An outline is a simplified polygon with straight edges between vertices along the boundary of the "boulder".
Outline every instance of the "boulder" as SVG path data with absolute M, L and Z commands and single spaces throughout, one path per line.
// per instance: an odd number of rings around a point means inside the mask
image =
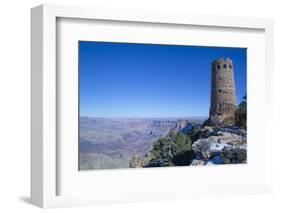
M 206 163 L 202 160 L 198 160 L 194 159 L 190 165 L 193 166 L 201 166 L 205 164 Z
M 241 163 L 245 163 L 247 158 L 247 150 L 246 137 L 246 133 L 239 129 L 227 128 L 216 128 L 211 131 L 204 128 L 204 129 L 210 133 L 208 137 L 198 139 L 198 140 L 193 143 L 192 148 L 196 159 L 199 160 L 208 161 L 207 165 L 214 164 L 218 164 Z
M 209 159 L 217 154 L 218 154 L 228 145 L 220 140 L 223 138 L 220 136 L 212 136 L 204 139 L 199 139 L 193 143 L 192 148 L 193 151 L 195 155 L 201 159 L 205 160 L 209 160 Z

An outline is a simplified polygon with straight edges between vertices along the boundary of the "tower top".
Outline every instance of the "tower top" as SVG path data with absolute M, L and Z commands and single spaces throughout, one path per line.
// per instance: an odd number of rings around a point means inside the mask
M 213 60 L 213 64 L 220 64 L 224 63 L 228 64 L 232 64 L 233 62 L 230 58 L 226 58 L 226 59 L 223 57 L 221 57 L 221 58 L 214 61 Z

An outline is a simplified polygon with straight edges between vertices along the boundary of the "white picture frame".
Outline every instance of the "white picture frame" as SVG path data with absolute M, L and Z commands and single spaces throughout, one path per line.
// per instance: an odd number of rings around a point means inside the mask
M 31 37 L 32 75 L 31 80 L 32 84 L 31 93 L 32 98 L 31 109 L 31 198 L 32 203 L 43 208 L 82 205 L 89 205 L 102 203 L 133 202 L 148 200 L 180 199 L 190 197 L 224 195 L 237 195 L 270 192 L 272 175 L 271 171 L 269 130 L 272 114 L 273 100 L 270 92 L 273 88 L 273 21 L 269 19 L 264 19 L 233 17 L 223 17 L 165 13 L 158 13 L 143 11 L 129 11 L 68 6 L 42 5 L 31 9 Z M 159 188 L 161 180 L 157 187 L 150 186 L 151 190 L 146 194 L 145 183 L 149 182 L 148 178 L 139 187 L 133 188 L 130 182 L 130 178 L 154 177 L 160 176 L 167 178 L 175 178 L 186 175 L 185 168 L 153 169 L 146 170 L 138 169 L 131 171 L 118 171 L 114 172 L 102 171 L 95 173 L 83 173 L 83 178 L 76 180 L 89 182 L 89 177 L 92 179 L 99 175 L 98 181 L 111 180 L 106 178 L 122 177 L 122 188 L 113 189 L 110 194 L 110 189 L 102 191 L 102 187 L 94 194 L 89 194 L 82 190 L 78 193 L 61 193 L 60 189 L 65 180 L 60 176 L 64 165 L 59 162 L 61 158 L 59 149 L 64 148 L 57 143 L 59 134 L 57 129 L 59 96 L 58 89 L 63 78 L 57 79 L 58 59 L 58 23 L 60 19 L 77 20 L 86 20 L 115 21 L 119 23 L 152 24 L 156 26 L 163 26 L 172 28 L 176 26 L 190 26 L 223 29 L 227 31 L 252 30 L 262 32 L 261 43 L 263 52 L 262 65 L 259 72 L 257 82 L 262 82 L 263 87 L 259 87 L 259 83 L 250 85 L 250 91 L 255 94 L 253 88 L 257 88 L 256 93 L 262 93 L 260 112 L 264 113 L 263 121 L 265 132 L 264 137 L 266 141 L 264 145 L 266 152 L 264 156 L 266 160 L 261 167 L 251 171 L 248 167 L 239 168 L 235 167 L 225 167 L 205 169 L 195 174 L 193 178 L 192 188 L 188 185 L 179 186 L 167 183 L 164 190 Z M 257 178 L 250 183 L 251 175 L 237 183 L 227 181 L 214 185 L 202 184 L 196 180 L 200 175 L 205 176 L 217 171 L 220 175 L 223 170 L 230 174 L 235 171 L 239 172 L 243 170 L 247 173 L 263 174 L 261 178 Z M 74 178 L 70 177 L 66 192 L 79 191 L 79 188 L 75 187 Z M 254 123 L 256 118 L 250 115 L 251 123 Z M 64 156 L 68 156 L 67 152 L 72 152 L 66 148 Z M 253 127 L 252 131 L 260 131 Z M 123 184 L 128 183 L 127 189 Z M 248 82 L 252 80 L 250 75 Z

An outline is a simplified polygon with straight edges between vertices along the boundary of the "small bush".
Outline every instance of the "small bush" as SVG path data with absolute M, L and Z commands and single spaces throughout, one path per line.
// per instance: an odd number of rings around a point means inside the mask
M 150 153 L 151 158 L 149 162 L 145 167 L 151 167 L 174 166 L 179 166 L 188 165 L 191 163 L 193 156 L 192 145 L 192 141 L 189 136 L 180 132 L 179 133 L 173 134 L 172 133 L 165 137 L 166 138 L 161 138 L 155 142 L 152 149 Z
M 239 105 L 237 111 L 236 109 L 235 118 L 235 122 L 236 126 L 240 127 L 241 128 L 246 129 L 247 127 L 247 97 L 245 96 L 244 95 L 243 100 Z

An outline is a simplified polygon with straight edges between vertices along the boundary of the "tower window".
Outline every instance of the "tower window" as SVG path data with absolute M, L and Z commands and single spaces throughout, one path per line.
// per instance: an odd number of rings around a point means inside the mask
M 227 68 L 227 65 L 225 63 L 223 67 L 226 68 Z
M 220 69 L 220 65 L 217 65 L 217 69 Z
M 232 69 L 232 65 L 229 65 L 229 68 Z
M 223 91 L 220 89 L 217 91 L 220 93 Z

